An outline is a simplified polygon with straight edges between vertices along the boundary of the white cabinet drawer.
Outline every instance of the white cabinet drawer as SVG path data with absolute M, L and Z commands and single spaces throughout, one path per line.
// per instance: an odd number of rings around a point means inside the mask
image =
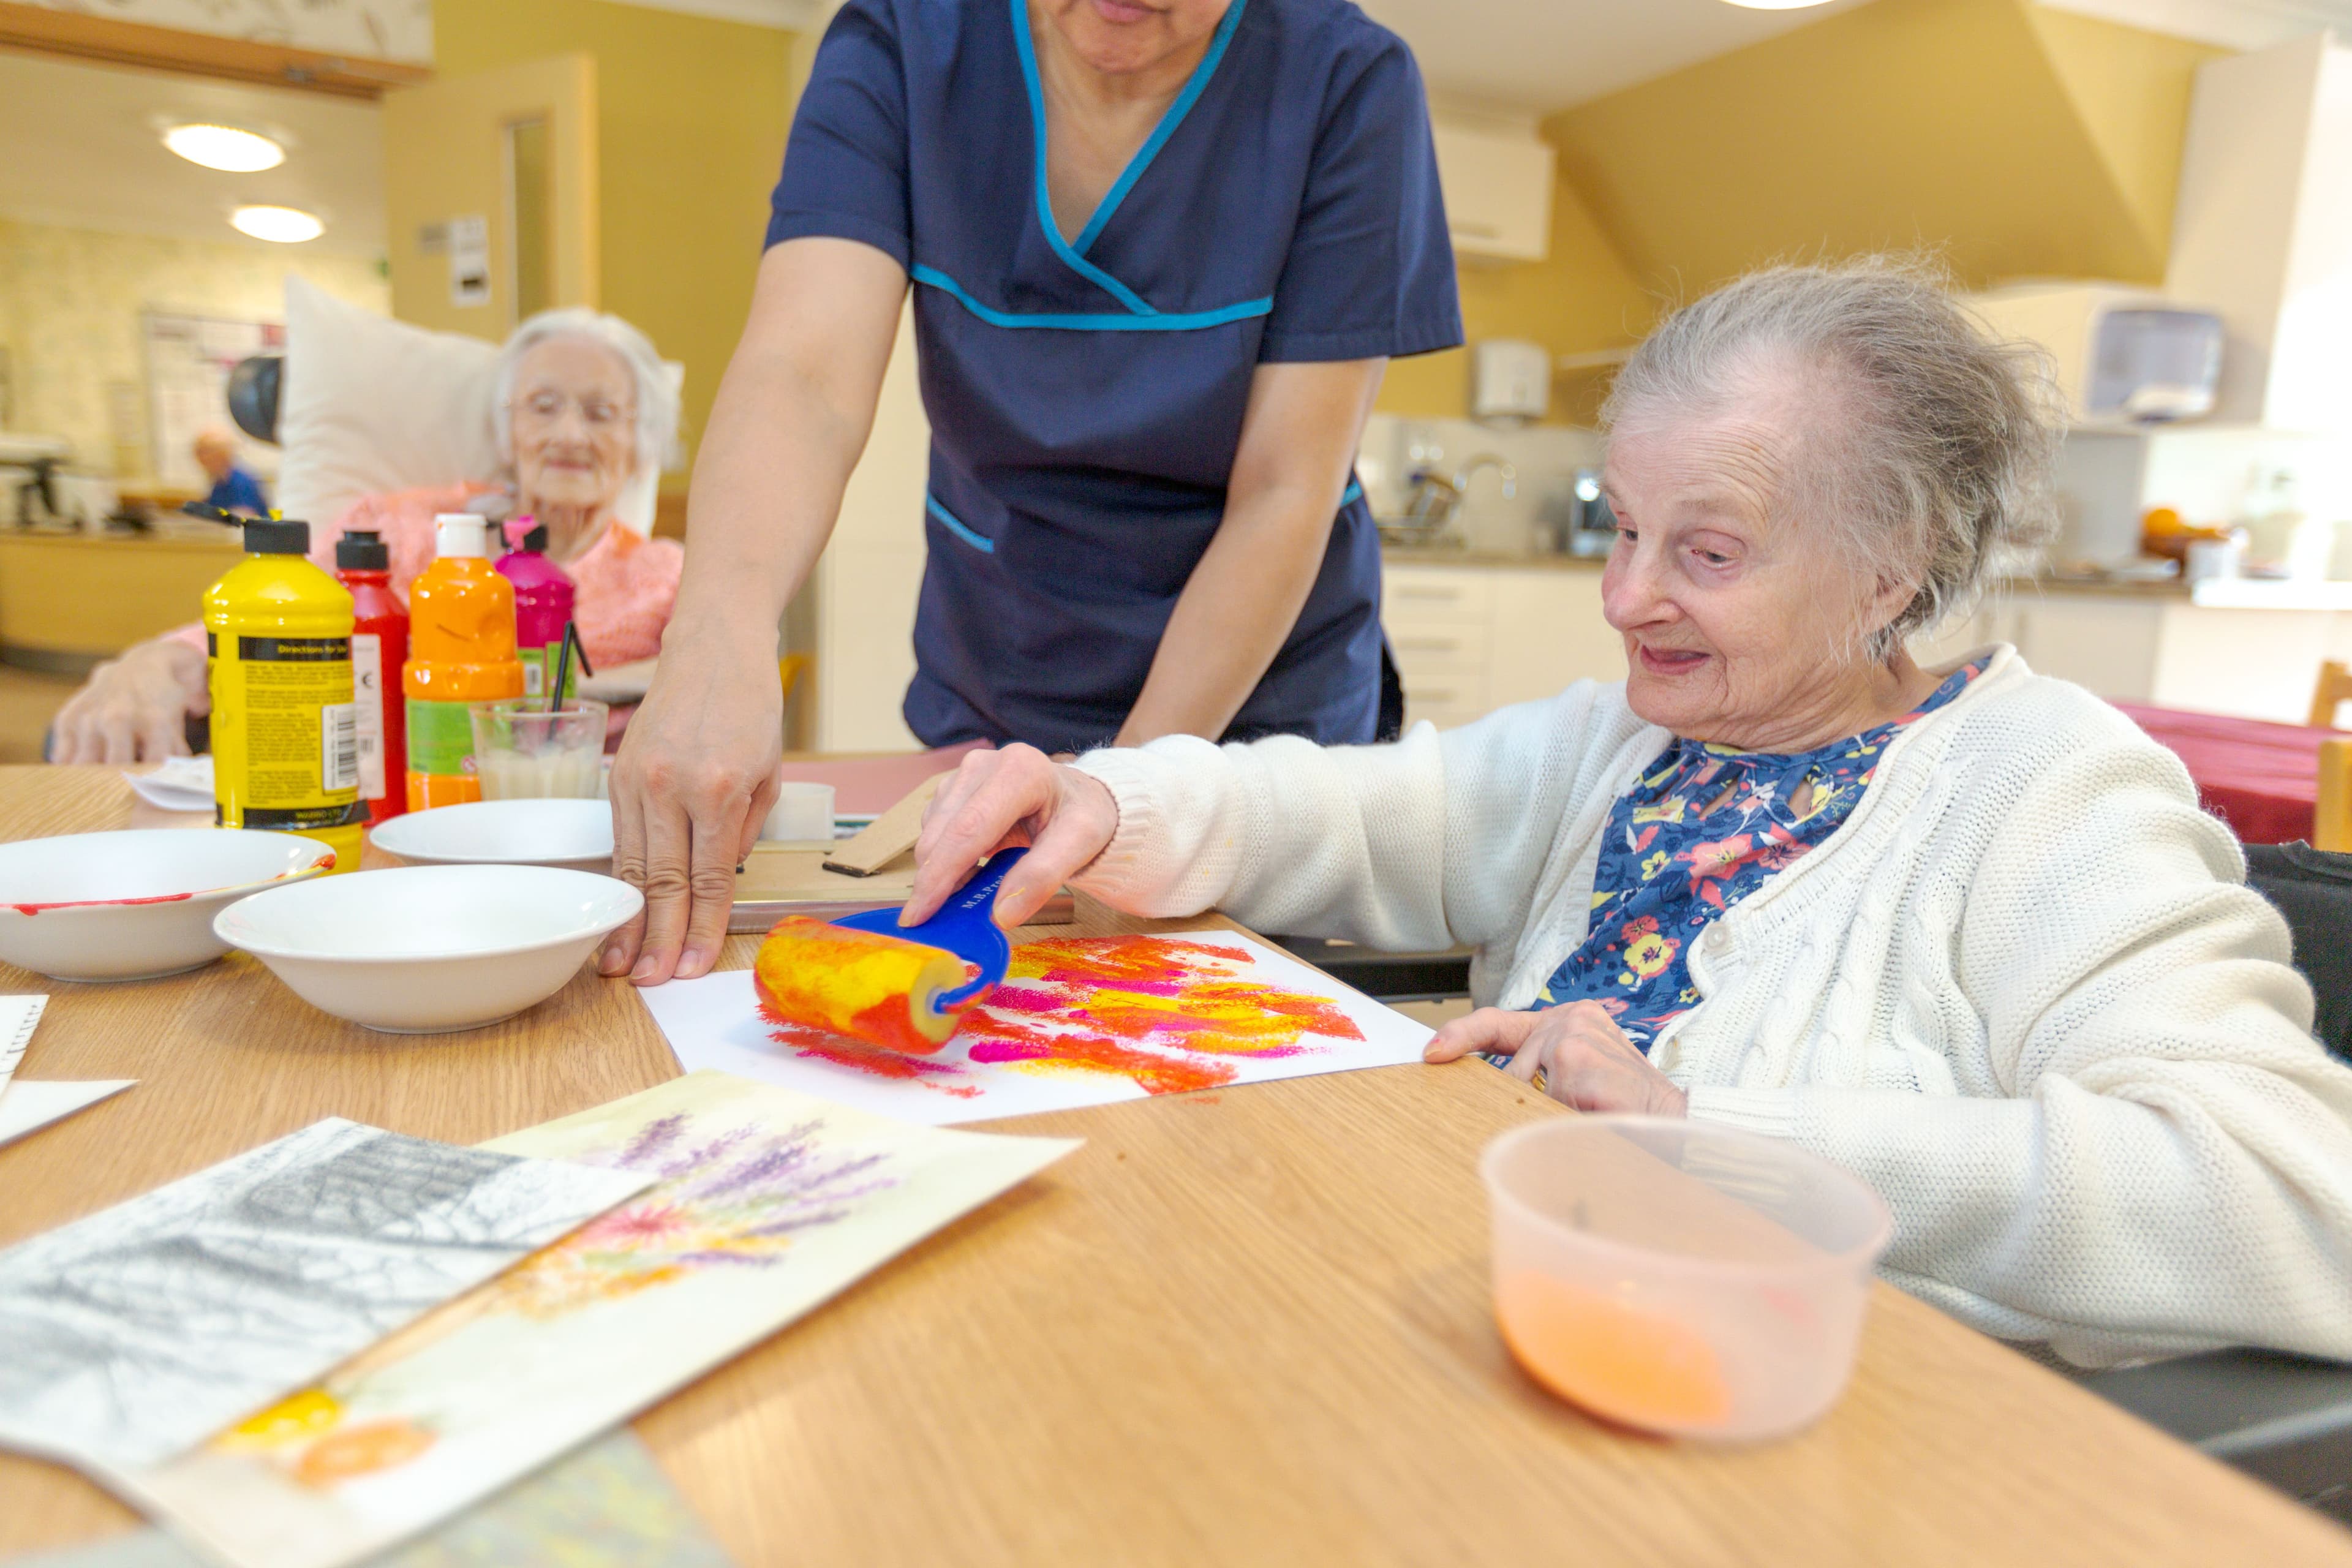
M 1392 566 L 1384 571 L 1382 620 L 1393 637 L 1398 629 L 1433 622 L 1473 621 L 1484 623 L 1490 616 L 1494 601 L 1493 573 L 1475 569 Z
M 1386 628 L 1393 655 L 1409 689 L 1417 671 L 1434 673 L 1460 669 L 1476 672 L 1482 679 L 1486 670 L 1492 642 L 1491 627 L 1483 621 L 1439 622 L 1394 622 Z

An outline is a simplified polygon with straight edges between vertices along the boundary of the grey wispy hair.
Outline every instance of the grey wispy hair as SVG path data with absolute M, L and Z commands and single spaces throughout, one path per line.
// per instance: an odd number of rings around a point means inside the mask
M 1715 410 L 1761 384 L 1794 399 L 1798 439 L 1783 456 L 1780 502 L 1809 515 L 1870 581 L 1913 587 L 1908 603 L 1885 625 L 1856 627 L 1855 650 L 1876 660 L 1979 601 L 2002 545 L 2028 545 L 2049 538 L 2056 521 L 2051 483 L 2062 430 L 2048 356 L 2031 343 L 1998 342 L 1955 298 L 1948 276 L 1931 261 L 1910 256 L 1869 255 L 1832 263 L 1774 266 L 1742 277 L 1670 313 L 1638 347 L 1617 375 L 1601 415 L 1604 431 Z

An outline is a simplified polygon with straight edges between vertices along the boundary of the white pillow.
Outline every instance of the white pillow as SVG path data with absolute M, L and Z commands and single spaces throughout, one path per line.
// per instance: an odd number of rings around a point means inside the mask
M 507 467 L 494 446 L 490 417 L 497 345 L 467 336 L 434 331 L 390 320 L 338 300 L 296 276 L 286 281 L 287 342 L 278 433 L 284 456 L 276 490 L 283 515 L 324 526 L 363 497 L 422 487 L 500 479 Z

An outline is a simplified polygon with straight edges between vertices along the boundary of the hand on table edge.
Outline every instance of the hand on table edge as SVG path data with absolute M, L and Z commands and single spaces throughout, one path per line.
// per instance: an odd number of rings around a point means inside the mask
M 1450 1063 L 1474 1052 L 1512 1058 L 1504 1070 L 1531 1085 L 1538 1070 L 1545 1075 L 1544 1093 L 1580 1110 L 1682 1117 L 1688 1114 L 1687 1095 L 1659 1071 L 1620 1028 L 1600 1003 L 1587 999 L 1532 1011 L 1484 1007 L 1442 1026 L 1423 1050 L 1424 1062 Z
M 917 868 L 912 895 L 899 916 L 901 926 L 918 923 L 934 913 L 989 856 L 1004 847 L 1026 846 L 1030 852 L 1006 878 L 991 913 L 998 925 L 1007 931 L 1022 925 L 1039 911 L 1063 884 L 1096 860 L 1116 836 L 1119 817 L 1116 799 L 1100 781 L 1017 742 L 1002 749 L 968 752 L 926 808 L 915 851 Z

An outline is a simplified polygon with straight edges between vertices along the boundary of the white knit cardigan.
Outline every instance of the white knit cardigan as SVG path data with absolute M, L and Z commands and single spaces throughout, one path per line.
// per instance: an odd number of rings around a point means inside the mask
M 2067 682 L 2033 675 L 2006 645 L 1961 694 L 1893 741 L 1854 811 L 1831 837 L 1720 917 L 1691 947 L 1690 973 L 1703 1001 L 1659 1036 L 1651 1059 L 1688 1094 L 1691 1114 L 1791 1138 L 1866 1179 L 1896 1217 L 1885 1277 L 1982 1331 L 2092 1365 L 2243 1342 L 2352 1359 L 2352 1074 L 2310 1036 L 2313 1005 L 2276 911 L 2243 885 L 2244 858 L 2226 827 L 2200 811 L 2183 766 L 2113 708 Z M 1293 737 L 1222 748 L 1185 736 L 1080 759 L 1117 796 L 1118 835 L 1076 886 L 1135 914 L 1181 917 L 1216 905 L 1261 931 L 1341 937 L 1392 951 L 1474 946 L 1473 990 L 1480 1003 L 1523 1007 L 1585 936 L 1600 844 L 1612 803 L 1670 740 L 1630 711 L 1622 684 L 1586 683 L 1442 734 L 1422 724 L 1394 745 L 1324 749 Z

